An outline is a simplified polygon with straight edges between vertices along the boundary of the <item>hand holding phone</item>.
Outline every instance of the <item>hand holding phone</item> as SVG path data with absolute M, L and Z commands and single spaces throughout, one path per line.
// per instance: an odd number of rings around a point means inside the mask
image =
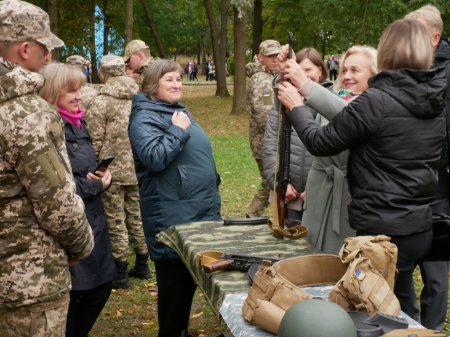
M 114 159 L 116 157 L 112 156 L 108 156 L 101 160 L 100 161 L 97 166 L 93 172 L 95 174 L 96 170 L 97 171 L 105 172 L 108 167 Z

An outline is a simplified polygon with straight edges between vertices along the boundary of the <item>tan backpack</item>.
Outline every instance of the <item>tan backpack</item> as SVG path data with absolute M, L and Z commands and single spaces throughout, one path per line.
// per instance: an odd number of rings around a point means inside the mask
M 329 295 L 329 300 L 336 303 L 348 311 L 354 310 L 366 312 L 370 315 L 380 312 L 385 314 L 397 316 L 400 312 L 400 304 L 393 291 L 395 282 L 397 253 L 397 247 L 391 242 L 389 237 L 384 235 L 376 236 L 363 236 L 346 238 L 339 254 L 343 263 L 349 264 L 346 272 L 336 285 Z

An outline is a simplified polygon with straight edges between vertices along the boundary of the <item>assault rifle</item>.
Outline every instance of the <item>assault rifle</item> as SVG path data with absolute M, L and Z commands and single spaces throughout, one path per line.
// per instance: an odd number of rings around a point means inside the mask
M 301 226 L 301 222 L 287 219 L 287 209 L 285 200 L 287 189 L 289 182 L 290 160 L 290 149 L 292 126 L 290 121 L 287 117 L 287 109 L 280 104 L 278 131 L 278 139 L 277 162 L 275 170 L 273 208 L 272 212 L 273 218 L 269 221 L 269 225 L 275 237 L 280 238 L 286 237 L 291 238 L 299 238 L 304 237 L 307 233 L 307 227 Z M 293 33 L 289 31 L 289 49 L 288 58 L 292 59 L 293 46 L 295 39 Z
M 205 265 L 203 266 L 205 273 L 210 273 L 221 270 L 236 270 L 246 272 L 254 264 L 260 264 L 264 259 L 273 263 L 280 261 L 280 259 L 269 257 L 262 257 L 240 254 L 224 254 L 221 258 L 221 259 L 211 264 Z

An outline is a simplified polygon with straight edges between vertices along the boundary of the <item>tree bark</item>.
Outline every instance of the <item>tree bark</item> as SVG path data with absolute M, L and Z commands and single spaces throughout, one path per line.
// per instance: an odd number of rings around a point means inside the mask
M 212 4 L 210 0 L 204 0 L 204 3 L 210 28 L 211 40 L 213 50 L 213 54 L 216 70 L 216 82 L 217 80 L 216 96 L 225 97 L 229 96 L 228 89 L 226 83 L 226 74 L 225 70 L 226 56 L 226 49 L 227 41 L 226 37 L 227 29 L 227 16 L 229 5 L 229 0 L 221 0 L 220 6 L 221 20 L 221 30 L 219 31 L 213 9 Z
M 89 44 L 90 56 L 92 72 L 92 83 L 99 83 L 99 80 L 97 70 L 97 58 L 96 51 L 95 24 L 96 12 L 95 14 L 96 4 L 96 0 L 89 0 Z
M 236 8 L 234 8 L 234 25 L 233 29 L 234 33 L 234 74 L 233 105 L 231 113 L 234 114 L 239 114 L 245 112 L 246 100 L 246 74 L 245 70 L 247 41 L 246 32 L 246 16 L 244 15 L 240 18 L 238 18 L 238 12 Z
M 145 10 L 148 21 L 147 23 L 150 28 L 161 58 L 167 59 L 167 56 L 166 49 L 160 37 L 156 26 L 150 9 L 147 0 L 141 0 L 141 4 L 142 3 Z
M 50 25 L 51 30 L 55 35 L 59 36 L 59 19 L 58 21 L 59 13 L 59 0 L 47 0 L 46 2 L 47 10 L 48 15 L 49 13 Z M 56 61 L 60 61 L 61 48 L 56 48 L 52 50 L 52 59 Z
M 263 24 L 262 15 L 262 0 L 255 0 L 254 2 L 253 19 L 253 31 L 252 52 L 252 56 L 258 55 L 259 51 L 259 46 L 262 41 Z
M 125 25 L 124 29 L 125 41 L 125 47 L 133 38 L 133 0 L 125 0 Z
M 111 26 L 111 16 L 108 11 L 109 9 L 109 0 L 104 0 L 104 6 L 103 11 L 104 17 L 104 21 L 103 42 L 103 55 L 107 55 L 108 54 L 109 44 L 109 34 Z

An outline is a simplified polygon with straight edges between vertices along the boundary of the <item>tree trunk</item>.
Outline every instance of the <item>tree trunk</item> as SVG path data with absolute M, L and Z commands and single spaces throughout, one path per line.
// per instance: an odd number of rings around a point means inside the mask
M 167 59 L 167 54 L 165 50 L 166 50 L 160 37 L 156 26 L 150 9 L 147 0 L 141 0 L 141 4 L 142 3 L 145 10 L 148 21 L 148 25 L 150 28 L 161 58 Z
M 55 35 L 59 36 L 59 19 L 58 21 L 59 14 L 58 16 L 59 10 L 59 0 L 48 0 L 46 1 L 47 11 L 49 15 L 51 32 L 52 31 Z M 55 61 L 60 61 L 61 48 L 56 48 L 52 50 L 52 59 Z
M 125 0 L 125 25 L 124 29 L 125 41 L 125 47 L 133 38 L 133 0 Z
M 212 44 L 214 61 L 216 69 L 216 78 L 217 84 L 216 95 L 222 97 L 230 96 L 227 88 L 226 81 L 225 65 L 226 61 L 226 49 L 227 41 L 226 37 L 227 27 L 227 16 L 229 5 L 229 0 L 221 0 L 220 8 L 221 18 L 221 23 L 220 38 L 219 36 L 219 32 L 213 10 L 212 5 L 210 0 L 204 0 L 204 3 L 210 28 L 211 40 L 211 44 Z
M 234 114 L 239 114 L 245 111 L 246 101 L 246 74 L 245 70 L 247 41 L 246 32 L 246 16 L 244 15 L 240 18 L 238 18 L 238 10 L 234 7 L 234 25 L 233 29 L 234 33 L 234 65 L 235 63 L 234 72 L 233 106 L 231 113 Z
M 89 0 L 89 26 L 90 30 L 89 39 L 89 46 L 91 63 L 92 73 L 92 82 L 95 83 L 99 83 L 99 80 L 97 72 L 97 59 L 96 50 L 95 45 L 96 47 L 95 28 L 95 21 L 96 15 L 95 11 L 96 7 L 96 1 L 94 0 Z
M 108 11 L 109 0 L 104 0 L 104 9 L 103 7 L 104 15 L 104 22 L 103 43 L 103 55 L 107 55 L 108 54 L 109 44 L 109 34 L 111 26 L 111 16 Z
M 263 24 L 262 15 L 262 0 L 255 0 L 254 2 L 253 19 L 253 31 L 252 52 L 252 56 L 258 55 L 259 51 L 259 46 L 262 41 Z

